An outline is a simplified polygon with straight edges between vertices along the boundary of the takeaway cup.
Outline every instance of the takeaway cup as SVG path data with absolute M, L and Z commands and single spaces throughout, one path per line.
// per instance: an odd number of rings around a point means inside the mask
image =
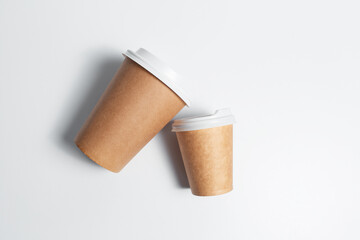
M 180 78 L 174 71 L 145 49 L 141 48 L 135 52 L 128 50 L 125 54 L 125 59 L 121 66 L 96 105 L 75 139 L 75 143 L 82 152 L 99 165 L 113 172 L 118 172 L 152 139 L 185 105 L 189 105 L 189 101 L 183 91 L 180 87 L 178 82 Z
M 186 172 L 193 195 L 204 196 L 211 196 L 218 195 L 229 192 L 233 189 L 233 125 L 235 118 L 227 108 L 222 110 L 217 110 L 214 114 L 200 117 L 178 119 L 174 121 L 172 131 L 176 132 L 177 137 Z

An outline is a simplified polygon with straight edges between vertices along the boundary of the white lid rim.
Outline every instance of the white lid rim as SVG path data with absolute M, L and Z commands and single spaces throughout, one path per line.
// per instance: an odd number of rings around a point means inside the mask
M 192 131 L 196 130 L 207 129 L 211 128 L 224 126 L 229 125 L 231 125 L 235 123 L 235 118 L 231 113 L 229 109 L 220 109 L 222 110 L 217 110 L 214 114 L 210 115 L 202 116 L 198 117 L 194 117 L 179 119 L 175 120 L 172 126 L 172 132 Z
M 167 76 L 166 73 L 163 73 L 159 70 L 154 67 L 148 62 L 143 58 L 142 58 L 132 51 L 128 49 L 124 55 L 132 60 L 141 66 L 153 75 L 158 79 L 177 95 L 189 108 L 190 104 L 190 101 L 180 86 L 177 85 L 174 81 L 171 76 Z M 141 48 L 143 50 L 150 54 L 154 57 L 156 58 L 156 57 L 146 50 Z M 177 73 L 171 69 L 171 68 L 167 66 L 165 66 L 173 72 L 171 73 Z M 156 60 L 160 61 L 159 59 Z

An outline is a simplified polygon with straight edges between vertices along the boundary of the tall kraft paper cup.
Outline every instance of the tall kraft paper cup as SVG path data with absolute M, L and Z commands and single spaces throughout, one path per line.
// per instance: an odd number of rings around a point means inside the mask
M 177 74 L 153 55 L 144 49 L 140 49 L 135 52 L 128 50 L 125 54 L 125 59 L 118 71 L 105 91 L 75 139 L 75 143 L 82 152 L 99 165 L 113 172 L 118 172 L 152 139 L 185 105 L 189 105 L 189 101 L 176 83 L 179 78 Z
M 233 189 L 233 124 L 235 120 L 229 109 L 217 110 L 213 115 L 199 117 L 179 119 L 174 121 L 172 130 L 176 133 L 190 186 L 193 194 L 200 196 L 212 196 L 227 193 Z

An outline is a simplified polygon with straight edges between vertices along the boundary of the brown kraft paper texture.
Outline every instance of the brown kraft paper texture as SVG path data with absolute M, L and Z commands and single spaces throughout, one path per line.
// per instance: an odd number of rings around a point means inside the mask
M 231 191 L 233 187 L 233 125 L 226 125 L 226 126 L 190 131 L 176 132 L 189 183 L 193 194 L 201 196 L 209 196 L 222 194 Z
M 158 79 L 142 67 L 127 57 L 105 91 L 90 115 L 75 139 L 75 142 L 79 149 L 91 159 L 103 167 L 114 172 L 119 172 L 150 140 L 182 109 L 185 105 L 182 99 Z

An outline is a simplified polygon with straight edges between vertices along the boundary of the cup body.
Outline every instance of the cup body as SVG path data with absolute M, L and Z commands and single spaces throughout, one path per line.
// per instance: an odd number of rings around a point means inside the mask
M 235 122 L 235 118 L 231 113 L 230 109 L 221 109 L 212 114 L 204 116 L 184 118 L 175 120 L 172 126 L 172 131 L 176 132 L 177 137 L 185 168 L 191 189 L 194 195 L 203 196 L 211 196 L 218 195 L 229 192 L 233 189 L 233 125 Z
M 228 125 L 217 127 L 191 131 L 182 131 L 176 133 L 190 186 L 193 194 L 200 196 L 212 196 L 230 192 L 233 188 L 233 125 Z
M 113 172 L 118 172 L 150 141 L 181 109 L 185 106 L 185 102 L 166 85 L 147 70 L 128 57 L 126 57 L 123 63 L 105 91 L 90 115 L 75 139 L 75 143 L 82 152 L 99 165 Z

